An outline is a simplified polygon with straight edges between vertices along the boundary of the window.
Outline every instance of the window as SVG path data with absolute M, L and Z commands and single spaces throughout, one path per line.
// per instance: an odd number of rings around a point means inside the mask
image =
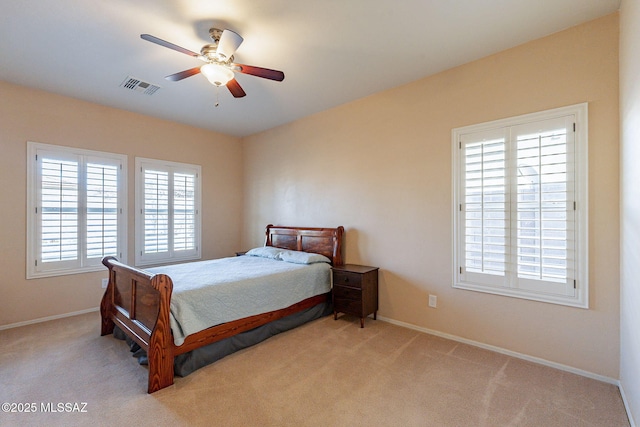
M 136 228 L 136 265 L 154 264 L 171 261 L 200 259 L 200 166 L 141 158 L 136 158 L 136 211 L 137 215 Z
M 453 129 L 454 235 L 454 287 L 579 307 L 588 308 L 587 204 L 587 103 L 461 128 Z
M 27 142 L 28 157 L 27 196 L 28 204 L 28 223 L 27 278 L 33 278 L 92 271 L 104 270 L 101 261 L 104 256 L 125 257 L 126 240 L 126 156 L 38 143 Z

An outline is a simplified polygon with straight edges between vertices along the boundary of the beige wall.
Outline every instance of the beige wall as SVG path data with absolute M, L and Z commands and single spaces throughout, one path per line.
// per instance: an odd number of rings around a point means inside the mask
M 263 227 L 268 223 L 328 226 L 343 225 L 347 228 L 345 253 L 347 262 L 381 266 L 380 315 L 395 320 L 492 345 L 617 379 L 619 365 L 638 409 L 640 374 L 632 361 L 638 359 L 637 308 L 640 299 L 631 278 L 638 277 L 638 236 L 631 234 L 622 241 L 624 290 L 632 302 L 623 306 L 623 354 L 619 359 L 619 267 L 618 18 L 615 14 L 392 90 L 387 91 L 242 140 L 182 125 L 0 82 L 0 192 L 2 224 L 0 228 L 0 326 L 97 307 L 101 295 L 100 280 L 104 272 L 31 280 L 25 280 L 26 222 L 26 140 L 127 154 L 129 158 L 129 208 L 133 208 L 134 159 L 137 155 L 203 165 L 203 258 L 216 258 L 263 243 Z M 451 128 L 587 101 L 589 102 L 590 140 L 590 310 L 586 310 L 451 289 Z M 640 157 L 630 141 L 637 140 L 637 96 L 623 99 L 623 159 Z M 622 214 L 624 232 L 637 231 L 637 186 L 626 185 L 621 193 L 628 196 Z M 637 95 L 637 44 L 627 48 L 620 74 Z M 635 5 L 622 40 L 637 32 L 639 18 Z M 637 167 L 627 162 L 622 181 L 638 183 Z M 133 262 L 133 209 L 129 209 L 129 262 Z M 428 293 L 438 295 L 438 309 L 427 308 Z
M 244 139 L 244 168 L 245 190 L 243 240 L 245 248 L 261 244 L 262 229 L 266 223 L 317 226 L 346 226 L 346 262 L 380 266 L 380 316 L 533 356 L 611 378 L 618 378 L 619 340 L 619 266 L 618 15 L 615 14 L 395 89 L 386 91 Z M 586 310 L 452 289 L 451 128 L 582 102 L 589 102 L 590 310 Z M 428 309 L 428 294 L 438 295 L 438 309 Z M 326 90 L 341 90 L 339 84 Z
M 202 166 L 203 190 L 202 220 L 203 234 L 203 258 L 212 258 L 231 255 L 239 248 L 242 206 L 242 158 L 240 141 L 236 138 L 31 89 L 0 82 L 0 223 L 0 326 L 23 322 L 97 307 L 103 292 L 100 279 L 107 273 L 90 273 L 40 279 L 26 280 L 26 141 L 32 141 L 127 154 L 128 160 L 129 220 L 128 262 L 133 262 L 134 202 L 134 164 L 136 156 L 198 164 Z
M 640 184 L 640 20 L 640 4 L 634 0 L 623 0 L 620 15 L 620 77 L 621 161 L 621 339 L 620 379 L 622 392 L 632 416 L 636 423 L 640 422 Z

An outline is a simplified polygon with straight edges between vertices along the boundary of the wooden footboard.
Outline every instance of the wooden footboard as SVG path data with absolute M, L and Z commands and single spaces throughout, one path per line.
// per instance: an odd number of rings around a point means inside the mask
M 122 263 L 113 257 L 106 257 L 101 261 L 109 270 L 109 282 L 100 306 L 102 320 L 101 335 L 112 334 L 115 324 L 147 352 L 149 373 L 148 384 L 148 394 L 173 384 L 175 356 L 255 328 L 326 301 L 330 301 L 330 293 L 316 296 L 305 300 L 283 309 L 261 314 L 215 326 L 187 336 L 182 346 L 175 346 L 170 326 L 170 301 L 173 288 L 173 283 L 170 277 L 164 274 L 153 274 Z M 341 253 L 343 228 L 328 229 L 321 228 L 276 227 L 269 225 L 266 230 L 267 238 L 266 245 L 326 254 L 332 261 L 335 266 L 343 263 Z
M 170 301 L 173 285 L 169 276 L 162 274 L 152 275 L 146 272 L 124 264 L 111 257 L 105 257 L 102 262 L 109 270 L 109 282 L 101 303 L 102 328 L 101 335 L 112 334 L 115 324 L 121 329 L 147 352 L 149 372 L 148 394 L 173 384 L 174 372 L 174 345 L 170 325 Z

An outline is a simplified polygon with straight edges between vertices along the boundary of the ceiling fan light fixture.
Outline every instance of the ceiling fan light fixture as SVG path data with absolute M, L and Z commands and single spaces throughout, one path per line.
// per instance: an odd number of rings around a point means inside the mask
M 201 73 L 215 86 L 225 86 L 228 82 L 234 78 L 234 72 L 228 68 L 218 64 L 212 63 L 207 63 L 200 68 Z

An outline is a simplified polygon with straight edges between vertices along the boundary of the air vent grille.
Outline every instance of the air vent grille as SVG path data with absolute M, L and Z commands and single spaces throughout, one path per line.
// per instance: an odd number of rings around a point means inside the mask
M 120 86 L 126 89 L 142 93 L 146 95 L 153 95 L 160 87 L 147 82 L 145 82 L 136 78 L 129 76 L 122 82 Z

